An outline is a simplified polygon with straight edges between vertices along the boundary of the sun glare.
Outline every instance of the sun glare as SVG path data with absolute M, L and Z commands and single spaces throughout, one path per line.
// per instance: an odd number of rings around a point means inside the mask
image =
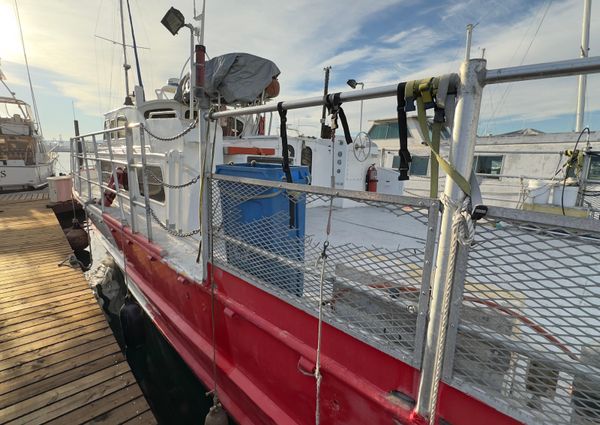
M 10 61 L 16 61 L 20 59 L 21 54 L 21 46 L 17 20 L 15 13 L 14 8 L 7 4 L 0 4 L 0 58 Z

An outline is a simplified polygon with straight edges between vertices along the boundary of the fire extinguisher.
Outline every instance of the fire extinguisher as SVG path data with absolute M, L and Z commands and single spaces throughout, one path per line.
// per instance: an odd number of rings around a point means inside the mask
M 377 184 L 378 180 L 377 175 L 377 171 L 374 163 L 368 169 L 366 175 L 366 191 L 371 192 L 377 192 Z

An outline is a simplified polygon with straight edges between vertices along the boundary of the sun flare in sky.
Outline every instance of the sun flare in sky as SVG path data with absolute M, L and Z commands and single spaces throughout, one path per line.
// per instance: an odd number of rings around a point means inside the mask
M 9 61 L 18 61 L 22 55 L 21 45 L 17 20 L 14 7 L 8 4 L 0 3 L 0 58 Z

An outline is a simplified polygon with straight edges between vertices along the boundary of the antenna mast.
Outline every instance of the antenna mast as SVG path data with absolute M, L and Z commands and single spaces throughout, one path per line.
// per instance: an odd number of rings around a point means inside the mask
M 123 0 L 119 0 L 120 7 L 121 29 L 122 36 L 122 40 L 124 63 L 123 65 L 125 77 L 125 85 L 126 95 L 124 105 L 133 105 L 132 99 L 129 94 L 128 70 L 132 67 L 127 63 L 126 42 L 125 36 L 124 17 L 123 4 Z
M 586 88 L 587 80 L 587 74 L 583 74 L 578 76 L 578 97 L 577 104 L 576 123 L 575 132 L 582 132 L 585 109 Z M 582 33 L 580 51 L 582 58 L 588 57 L 591 7 L 591 0 L 584 0 L 584 6 L 582 28 Z
M 136 65 L 137 74 L 139 86 L 143 89 L 143 85 L 140 65 L 136 41 L 135 34 L 130 6 L 130 2 L 131 1 L 127 0 L 127 7 L 130 26 L 132 38 L 132 41 Z M 124 42 L 124 48 L 126 47 Z
M 20 36 L 23 49 L 24 59 L 26 67 L 30 89 L 35 118 L 38 128 L 39 135 L 43 137 L 43 133 L 38 111 L 36 99 L 34 93 L 28 62 L 24 41 L 20 18 L 18 7 L 17 0 L 15 0 L 15 6 L 16 12 L 19 28 Z

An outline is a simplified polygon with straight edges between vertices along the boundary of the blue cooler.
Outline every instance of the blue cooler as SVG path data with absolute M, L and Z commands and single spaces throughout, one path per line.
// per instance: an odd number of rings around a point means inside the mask
M 226 242 L 226 253 L 228 263 L 250 275 L 297 296 L 302 296 L 304 275 L 303 268 L 288 264 L 280 260 L 255 251 L 251 247 L 257 248 L 300 263 L 304 262 L 306 195 L 299 193 L 292 193 L 276 188 L 270 188 L 226 181 L 218 181 L 223 219 L 223 230 L 226 235 L 252 246 L 247 248 L 233 242 Z M 243 163 L 227 165 L 216 165 L 216 174 L 281 182 L 285 180 L 285 174 L 281 165 L 268 163 Z M 291 166 L 291 170 L 293 183 L 304 184 L 309 183 L 309 171 L 307 166 Z

